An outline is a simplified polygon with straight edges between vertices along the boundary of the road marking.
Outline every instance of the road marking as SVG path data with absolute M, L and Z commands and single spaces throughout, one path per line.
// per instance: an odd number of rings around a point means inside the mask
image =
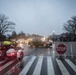
M 43 61 L 44 56 L 38 56 L 39 57 L 35 67 L 34 68 L 34 70 L 32 75 L 40 75 L 42 70 L 41 71 L 42 68 L 42 64 L 44 67 L 45 65 L 43 65 Z M 47 58 L 47 75 L 55 75 L 54 64 L 53 66 L 52 57 L 50 56 L 45 57 Z M 34 65 L 32 65 L 35 60 L 37 56 L 34 56 L 33 56 L 26 65 L 23 69 L 19 74 L 20 75 L 26 75 L 29 70 L 31 66 L 32 66 Z M 70 74 L 66 68 L 67 66 L 64 65 L 61 60 L 56 59 L 56 61 L 58 65 L 58 67 L 61 69 L 58 71 L 61 71 L 62 75 L 70 75 Z M 73 64 L 69 59 L 65 59 L 65 63 L 66 61 L 72 69 L 76 72 L 76 65 Z M 25 56 L 22 60 L 23 61 L 19 61 L 16 65 L 12 66 L 16 68 L 20 66 L 17 66 L 21 64 L 21 62 L 26 62 L 26 58 L 27 60 L 29 56 Z M 12 61 L 11 61 L 0 67 L 0 71 L 1 71 L 7 67 L 15 61 L 16 60 Z M 11 73 L 12 67 L 9 71 L 4 74 L 4 75 L 8 75 L 6 74 L 10 75 Z M 2 62 L 3 62 L 3 61 L 2 60 Z M 57 67 L 56 66 L 56 68 L 57 68 Z
M 34 71 L 33 74 L 34 75 L 40 75 L 41 69 L 43 58 L 43 56 L 40 56 L 36 66 Z
M 16 68 L 18 64 L 19 66 L 21 61 L 22 63 L 22 61 L 25 62 L 28 57 L 29 56 L 25 56 L 22 60 L 15 65 L 8 71 L 3 75 L 10 75 L 11 71 L 12 68 Z
M 34 61 L 36 57 L 35 56 L 33 57 L 32 58 L 27 64 L 24 68 L 19 75 L 26 75 L 26 74 Z
M 23 61 L 25 61 L 28 57 L 29 56 L 25 56 L 22 60 Z
M 47 72 L 48 70 L 48 75 L 55 75 L 54 70 L 53 63 L 52 62 L 52 58 L 51 57 L 47 57 L 47 70 L 48 68 Z
M 4 63 L 6 61 L 0 61 L 0 64 Z
M 16 60 L 12 60 L 14 61 L 11 61 L 0 67 L 0 71 L 1 71 L 14 62 Z
M 69 73 L 61 61 L 61 60 L 56 59 L 58 65 L 62 73 L 62 75 L 71 75 Z
M 65 59 L 65 60 L 76 73 L 76 65 L 73 64 L 69 59 Z

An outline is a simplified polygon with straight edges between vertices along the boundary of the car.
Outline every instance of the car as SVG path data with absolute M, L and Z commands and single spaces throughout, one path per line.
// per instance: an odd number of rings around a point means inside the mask
M 12 58 L 16 59 L 15 58 L 19 60 L 22 60 L 24 55 L 23 50 L 21 47 L 14 47 L 14 45 L 0 45 L 0 60 L 10 59 L 14 59 Z
M 23 52 L 23 50 L 18 48 L 13 49 L 15 48 L 11 48 L 6 52 L 6 56 L 9 58 L 15 58 L 15 56 L 18 60 L 22 60 L 24 55 Z
M 37 38 L 33 39 L 31 42 L 30 40 L 28 44 L 32 47 L 37 47 L 35 48 L 40 47 L 48 47 L 52 46 L 52 41 L 43 41 L 40 39 Z
M 24 50 L 24 44 L 20 42 L 21 43 L 18 43 L 16 47 L 20 48 L 19 47 L 23 50 Z

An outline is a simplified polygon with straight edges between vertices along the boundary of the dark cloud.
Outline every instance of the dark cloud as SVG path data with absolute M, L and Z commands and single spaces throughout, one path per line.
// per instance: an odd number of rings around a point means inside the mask
M 62 27 L 63 29 L 63 23 L 64 23 L 68 20 L 73 16 L 76 15 L 76 0 L 0 0 L 0 13 L 4 13 L 5 15 L 9 16 L 9 19 L 13 21 L 17 24 L 16 29 L 17 32 L 24 31 L 26 33 L 32 33 L 30 34 L 34 33 L 42 35 L 48 35 L 53 33 L 51 32 L 55 31 L 56 34 L 59 34 L 63 32 Z

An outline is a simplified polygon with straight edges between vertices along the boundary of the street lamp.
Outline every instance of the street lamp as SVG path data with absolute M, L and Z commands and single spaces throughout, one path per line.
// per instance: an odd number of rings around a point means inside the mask
M 52 34 L 54 35 L 55 33 L 54 29 Z
M 55 35 L 55 31 L 53 29 L 52 36 L 53 41 L 54 43 Z

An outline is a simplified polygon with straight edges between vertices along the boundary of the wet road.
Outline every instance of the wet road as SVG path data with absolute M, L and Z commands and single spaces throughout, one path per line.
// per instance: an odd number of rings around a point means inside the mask
M 29 55 L 36 56 L 53 56 L 53 52 L 52 48 L 44 48 L 40 47 L 42 48 L 37 48 Z
M 26 46 L 25 47 L 24 51 L 25 55 L 25 56 L 22 61 L 15 60 L 9 61 L 5 63 L 1 66 L 0 67 L 0 75 L 76 75 L 76 61 L 72 59 L 67 59 L 67 58 L 63 60 L 59 60 L 59 59 L 54 57 L 55 51 L 54 52 L 53 48 L 37 48 L 31 49 L 30 47 Z

